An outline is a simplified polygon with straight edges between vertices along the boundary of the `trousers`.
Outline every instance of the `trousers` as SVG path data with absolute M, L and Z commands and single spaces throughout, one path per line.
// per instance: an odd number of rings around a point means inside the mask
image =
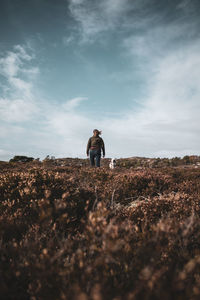
M 100 167 L 101 154 L 101 150 L 91 150 L 90 148 L 89 152 L 90 164 L 91 166 L 95 166 L 96 164 L 96 167 Z

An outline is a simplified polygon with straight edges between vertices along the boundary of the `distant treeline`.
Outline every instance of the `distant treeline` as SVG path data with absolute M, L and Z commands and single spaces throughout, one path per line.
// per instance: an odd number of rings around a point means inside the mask
M 194 155 L 191 156 L 187 155 L 182 158 L 178 157 L 170 158 L 153 158 L 137 157 L 123 158 L 117 159 L 117 167 L 130 168 L 144 168 L 146 167 L 155 168 L 170 167 L 195 165 L 200 166 L 200 156 Z M 47 156 L 44 160 L 40 162 L 39 158 L 35 159 L 33 157 L 23 156 L 14 156 L 9 162 L 13 163 L 18 162 L 23 162 L 23 163 L 36 161 L 37 162 L 43 163 L 51 165 L 52 164 L 56 166 L 88 166 L 88 159 L 74 158 L 58 158 Z M 110 162 L 110 158 L 106 158 L 102 160 L 102 167 L 108 166 L 109 162 Z

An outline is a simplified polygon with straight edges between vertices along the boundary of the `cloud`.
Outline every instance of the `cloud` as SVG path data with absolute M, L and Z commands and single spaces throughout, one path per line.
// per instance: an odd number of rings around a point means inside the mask
M 35 76 L 39 73 L 39 69 L 40 68 L 36 67 L 27 66 L 27 62 L 29 62 L 34 59 L 34 55 L 27 52 L 29 51 L 20 45 L 17 45 L 13 47 L 13 51 L 8 51 L 4 56 L 0 58 L 0 75 L 2 75 L 7 81 L 9 85 L 9 89 L 11 93 L 15 93 L 19 92 L 22 97 L 30 98 L 32 93 L 32 81 L 34 77 Z M 26 77 L 26 81 L 22 78 L 25 73 Z
M 198 3 L 197 1 L 185 0 L 181 0 L 183 1 L 179 1 L 176 8 L 179 10 L 183 11 L 183 12 L 188 14 L 188 13 L 190 14 L 194 12 L 195 12 L 195 11 L 197 7 Z
M 81 102 L 75 98 L 68 103 L 76 103 L 76 109 L 64 112 L 59 109 L 53 112 L 48 115 L 48 125 L 54 135 L 59 134 L 61 139 L 56 143 L 63 152 L 76 153 L 77 156 L 84 156 L 85 146 L 88 137 L 91 133 L 92 129 L 96 127 L 103 130 L 103 137 L 105 138 L 107 155 L 111 157 L 143 156 L 161 157 L 182 156 L 188 154 L 197 154 L 200 146 L 199 138 L 200 130 L 199 118 L 200 110 L 199 96 L 200 94 L 200 59 L 198 53 L 200 42 L 198 40 L 192 45 L 188 45 L 183 48 L 167 52 L 161 59 L 157 59 L 156 68 L 152 72 L 147 80 L 149 87 L 148 93 L 139 110 L 132 109 L 128 112 L 122 112 L 120 117 L 112 116 L 101 118 L 84 116 L 76 110 Z
M 5 122 L 7 123 L 0 122 L 0 138 L 5 141 L 5 140 L 7 141 L 6 145 L 8 146 L 9 145 L 11 150 L 12 149 L 14 150 L 16 149 L 13 149 L 13 145 L 11 144 L 10 146 L 10 143 L 12 140 L 13 142 L 14 137 L 18 137 L 22 135 L 25 131 L 25 128 L 19 125 L 20 124 L 15 124 L 15 126 L 14 127 L 12 123 Z M 12 138 L 10 142 L 10 139 L 11 136 Z M 3 145 L 3 142 L 0 143 Z
M 200 125 L 199 121 L 200 107 L 199 97 L 200 93 L 200 61 L 199 54 L 200 40 L 196 40 L 193 44 L 184 45 L 184 47 L 173 49 L 173 51 L 166 51 L 162 58 L 152 56 L 151 48 L 148 56 L 148 52 L 141 52 L 141 56 L 147 57 L 152 60 L 148 67 L 149 79 L 146 75 L 146 83 L 148 86 L 148 91 L 146 96 L 139 111 L 134 112 L 134 109 L 127 114 L 120 120 L 112 120 L 109 125 L 108 120 L 103 126 L 111 138 L 114 131 L 117 133 L 112 140 L 113 145 L 112 149 L 117 149 L 122 155 L 124 150 L 129 157 L 131 152 L 138 155 L 163 156 L 174 156 L 189 153 L 198 153 L 200 145 L 199 137 L 200 131 Z M 120 143 L 117 148 L 118 139 Z
M 134 106 L 128 112 L 124 109 L 119 116 L 104 115 L 104 118 L 83 116 L 79 111 L 77 106 L 69 113 L 57 110 L 50 119 L 49 124 L 55 133 L 59 132 L 62 137 L 59 144 L 62 149 L 68 149 L 72 152 L 81 154 L 89 133 L 96 127 L 103 130 L 108 156 L 123 157 L 136 155 L 143 156 L 177 156 L 198 153 L 200 146 L 199 136 L 200 130 L 199 118 L 200 110 L 199 98 L 200 92 L 200 62 L 199 55 L 200 41 L 198 37 L 198 21 L 191 18 L 189 13 L 194 7 L 189 0 L 180 1 L 178 6 L 177 1 L 165 6 L 158 5 L 158 1 L 136 1 L 132 2 L 120 0 L 96 1 L 76 0 L 71 0 L 69 8 L 73 17 L 77 22 L 83 40 L 86 44 L 98 40 L 106 32 L 111 39 L 113 32 L 117 32 L 118 40 L 122 50 L 120 59 L 128 56 L 135 77 L 139 77 L 143 85 L 145 97 L 137 99 L 137 93 L 133 101 L 141 104 L 136 110 Z M 134 80 L 133 82 L 133 95 L 134 93 Z
M 33 59 L 33 56 L 27 53 L 27 52 L 22 46 L 18 45 L 17 45 L 13 47 L 13 51 L 8 51 L 5 56 L 0 58 L 0 63 L 1 69 L 0 74 L 8 78 L 8 79 L 18 75 L 19 72 L 22 71 L 26 71 L 30 72 L 31 71 L 31 67 L 30 69 L 25 69 L 23 68 L 24 64 L 24 62 L 29 61 Z M 35 74 L 35 69 L 34 72 Z
M 34 55 L 32 54 L 28 54 L 24 47 L 23 47 L 20 45 L 16 45 L 15 44 L 14 49 L 17 53 L 18 57 L 23 60 L 29 61 L 33 59 Z
M 72 111 L 77 107 L 81 104 L 80 103 L 88 99 L 89 98 L 83 97 L 78 97 L 71 99 L 65 102 L 62 106 L 65 111 Z
M 70 45 L 74 40 L 74 36 L 72 35 L 68 35 L 70 36 L 64 36 L 62 39 L 63 44 L 66 46 Z
M 95 0 L 91 2 L 92 1 L 86 0 L 70 0 L 69 9 L 73 18 L 78 24 L 78 28 L 82 37 L 82 41 L 85 42 L 96 40 L 98 35 L 113 29 L 120 24 L 120 20 L 123 15 L 127 12 L 129 7 L 128 0 L 105 0 L 99 1 Z
M 145 97 L 139 99 L 136 93 L 133 102 L 140 102 L 139 107 L 126 110 L 126 102 L 123 98 L 124 108 L 119 115 L 109 114 L 102 115 L 96 111 L 94 115 L 81 112 L 81 108 L 88 102 L 92 103 L 92 99 L 75 95 L 72 99 L 59 103 L 54 99 L 50 101 L 37 97 L 34 92 L 37 88 L 34 79 L 40 71 L 35 62 L 34 52 L 29 51 L 26 47 L 18 45 L 1 57 L 0 62 L 1 75 L 8 81 L 5 90 L 5 96 L 0 99 L 0 118 L 5 123 L 1 124 L 0 137 L 4 140 L 7 136 L 8 151 L 14 154 L 23 151 L 28 155 L 44 157 L 48 154 L 58 157 L 74 156 L 85 157 L 85 150 L 88 139 L 94 128 L 102 129 L 106 147 L 106 154 L 110 157 L 147 156 L 155 157 L 160 156 L 182 156 L 188 154 L 198 154 L 200 146 L 200 125 L 199 121 L 200 107 L 199 97 L 200 93 L 200 60 L 199 56 L 200 40 L 195 36 L 196 30 L 196 24 L 192 21 L 184 24 L 177 21 L 167 25 L 160 23 L 155 26 L 146 26 L 155 17 L 154 13 L 151 17 L 147 16 L 145 20 L 137 18 L 132 22 L 125 20 L 124 24 L 129 32 L 120 37 L 121 50 L 120 59 L 128 58 L 132 69 L 128 76 L 136 72 L 143 84 Z M 112 32 L 114 28 L 128 11 L 129 2 L 115 1 L 94 1 L 92 6 L 85 0 L 71 0 L 70 11 L 81 27 L 82 37 L 88 42 L 97 38 L 101 34 L 108 31 Z M 132 30 L 133 26 L 143 29 L 136 32 Z M 13 140 L 13 135 L 19 142 L 17 147 Z M 135 10 L 139 9 L 139 1 L 136 2 Z M 122 72 L 119 76 L 123 78 L 128 75 Z M 134 81 L 130 78 L 133 85 L 133 95 L 135 87 Z M 118 74 L 112 73 L 113 78 Z M 118 84 L 123 84 L 120 79 Z
M 107 155 L 111 157 L 124 157 L 137 155 L 142 156 L 163 157 L 182 156 L 188 154 L 198 154 L 200 146 L 199 133 L 200 135 L 200 125 L 199 121 L 200 109 L 199 94 L 200 96 L 200 59 L 199 55 L 200 41 L 198 38 L 194 38 L 195 26 L 193 22 L 182 25 L 178 23 L 174 23 L 168 27 L 160 25 L 159 28 L 147 28 L 145 32 L 125 38 L 123 42 L 123 55 L 129 56 L 133 69 L 137 68 L 137 72 L 141 74 L 145 91 L 145 98 L 132 100 L 141 102 L 139 108 L 135 109 L 134 105 L 128 112 L 124 109 L 119 116 L 109 116 L 105 115 L 103 119 L 98 117 L 85 117 L 76 110 L 67 115 L 57 111 L 51 119 L 51 127 L 63 136 L 64 144 L 64 148 L 69 149 L 73 153 L 72 145 L 76 145 L 75 150 L 82 156 L 80 149 L 84 149 L 88 134 L 96 127 L 103 130 L 103 135 L 105 139 Z
M 0 159 L 4 159 L 2 160 L 7 159 L 7 157 L 11 155 L 12 153 L 11 152 L 4 149 L 0 149 Z
M 27 66 L 27 63 L 31 61 L 35 55 L 28 53 L 28 50 L 20 45 L 14 46 L 12 51 L 9 51 L 0 58 L 0 75 L 6 80 L 6 84 L 3 85 L 4 97 L 0 98 L 0 114 L 1 120 L 12 122 L 23 122 L 32 119 L 34 115 L 38 110 L 34 97 L 33 90 L 33 80 L 39 72 L 39 68 L 35 67 Z M 26 76 L 26 81 L 23 77 L 24 73 Z
M 138 37 L 137 43 L 141 43 L 140 49 L 145 50 L 142 47 L 142 38 L 140 41 L 141 34 L 147 30 L 152 29 L 157 29 L 153 32 L 159 36 L 165 44 L 165 32 L 162 38 L 159 34 L 159 26 L 165 25 L 166 31 L 170 23 L 174 28 L 174 38 L 176 34 L 176 29 L 180 33 L 179 27 L 181 24 L 183 35 L 185 25 L 197 23 L 199 27 L 198 15 L 200 7 L 198 1 L 184 0 L 179 0 L 168 3 L 161 3 L 157 0 L 136 0 L 132 1 L 126 0 L 92 0 L 69 0 L 68 5 L 69 10 L 76 24 L 72 29 L 76 28 L 76 33 L 75 31 L 68 37 L 64 38 L 64 43 L 68 44 L 77 37 L 77 32 L 79 33 L 79 37 L 83 43 L 102 42 L 104 43 L 106 38 L 110 38 L 112 34 L 116 35 L 119 40 L 122 37 L 129 37 L 131 33 Z M 188 34 L 193 34 L 193 30 L 191 27 L 191 31 L 185 31 L 187 39 Z
M 85 143 L 94 125 L 93 124 L 94 120 L 93 120 L 79 112 L 79 105 L 88 99 L 84 97 L 78 97 L 73 99 L 69 100 L 61 106 L 57 107 L 49 106 L 48 112 L 45 116 L 44 128 L 44 132 L 51 133 L 51 140 L 57 141 L 52 145 L 51 150 L 55 156 L 74 156 L 85 157 Z
M 28 101 L 21 99 L 16 99 L 12 100 L 2 98 L 4 99 L 0 99 L 0 116 L 1 120 L 8 122 L 17 122 L 21 123 L 22 122 L 29 121 L 33 118 L 33 114 L 37 113 L 38 111 L 36 104 L 32 101 Z

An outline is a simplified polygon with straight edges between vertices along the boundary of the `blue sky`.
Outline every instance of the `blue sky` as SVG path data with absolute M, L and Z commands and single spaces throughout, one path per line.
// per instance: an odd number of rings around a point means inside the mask
M 172 1 L 148 0 L 67 0 L 54 1 L 50 0 L 2 0 L 0 6 L 0 160 L 7 160 L 16 155 L 27 155 L 43 159 L 47 154 L 59 157 L 85 157 L 86 144 L 94 128 L 102 130 L 106 148 L 106 157 L 128 157 L 133 156 L 162 157 L 183 156 L 189 154 L 199 154 L 200 144 L 200 124 L 199 120 L 200 108 L 200 3 L 196 0 L 176 0 Z

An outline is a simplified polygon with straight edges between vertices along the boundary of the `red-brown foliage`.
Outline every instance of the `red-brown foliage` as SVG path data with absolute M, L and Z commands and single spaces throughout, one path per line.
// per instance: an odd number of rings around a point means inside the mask
M 126 169 L 108 170 L 107 168 L 93 169 L 84 166 L 52 167 L 31 164 L 21 165 L 16 164 L 11 167 L 6 166 L 0 172 L 0 237 L 1 241 L 0 264 L 0 289 L 1 299 L 74 299 L 85 300 L 93 299 L 97 300 L 124 299 L 199 299 L 200 295 L 200 185 L 200 170 L 195 168 L 185 169 L 162 168 L 152 169 L 147 168 L 142 170 Z

